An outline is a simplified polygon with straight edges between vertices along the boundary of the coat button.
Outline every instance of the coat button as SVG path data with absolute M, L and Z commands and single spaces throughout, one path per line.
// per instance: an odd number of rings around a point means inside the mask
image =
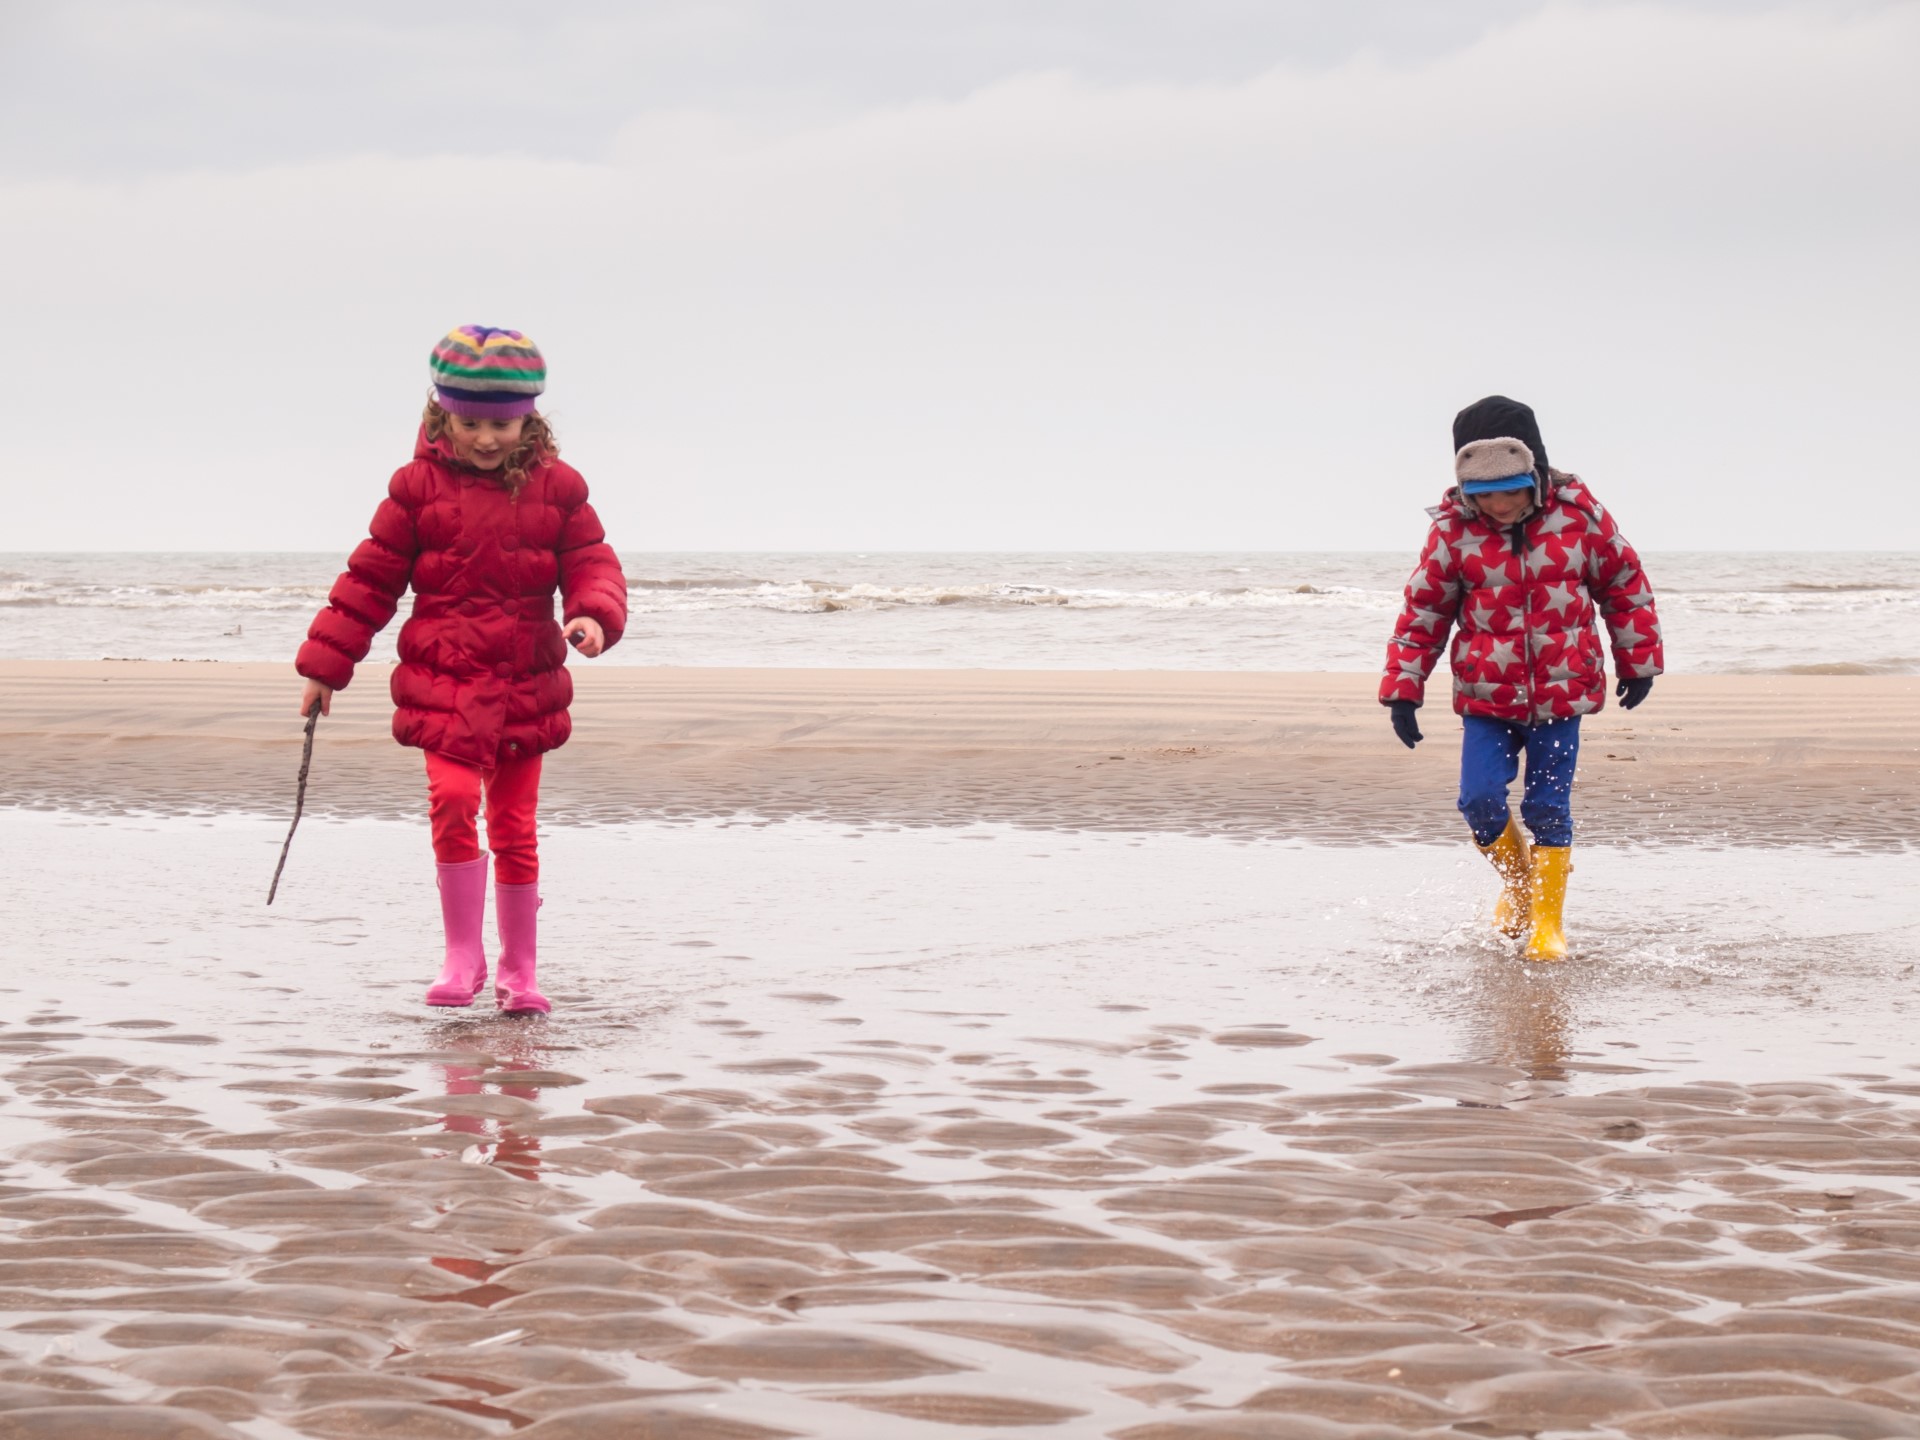
M 508 535 L 501 538 L 500 545 L 502 550 L 510 552 L 518 548 L 519 544 L 518 538 L 512 535 Z
M 519 606 L 517 602 L 513 600 L 508 600 L 503 603 L 502 608 L 504 614 L 511 616 L 517 615 L 519 611 Z
M 513 668 L 511 664 L 507 662 L 501 662 L 496 665 L 495 670 L 496 675 L 502 678 L 510 678 L 513 672 Z

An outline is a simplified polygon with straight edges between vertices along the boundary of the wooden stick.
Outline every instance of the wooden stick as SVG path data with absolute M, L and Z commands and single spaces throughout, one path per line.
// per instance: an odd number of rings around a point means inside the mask
M 320 701 L 316 698 L 309 710 L 305 729 L 303 753 L 297 779 L 296 808 L 278 860 L 267 900 L 269 907 L 273 902 L 287 858 L 294 832 L 298 825 L 303 811 L 316 730 L 321 708 Z

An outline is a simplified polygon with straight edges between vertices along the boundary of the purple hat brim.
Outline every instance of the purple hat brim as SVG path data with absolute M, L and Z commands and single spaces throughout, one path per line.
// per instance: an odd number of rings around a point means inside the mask
M 537 407 L 537 395 L 502 395 L 495 393 L 482 397 L 474 392 L 464 392 L 436 386 L 436 396 L 441 408 L 451 414 L 470 419 L 509 419 L 533 413 Z
M 1530 472 L 1513 476 L 1493 479 L 1475 480 L 1463 482 L 1460 487 L 1463 494 L 1468 496 L 1530 488 L 1536 484 L 1534 475 Z

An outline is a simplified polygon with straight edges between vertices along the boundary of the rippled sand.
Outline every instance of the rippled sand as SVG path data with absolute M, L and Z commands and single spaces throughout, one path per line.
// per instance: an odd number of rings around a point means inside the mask
M 418 827 L 364 823 L 304 828 L 280 903 L 258 904 L 280 834 L 261 822 L 97 821 L 0 811 L 13 876 L 0 1082 L 0 1439 L 115 1436 L 942 1437 L 970 1434 L 1179 1437 L 1920 1435 L 1920 1055 L 1913 1044 L 1910 857 L 1819 852 L 1597 851 L 1578 874 L 1573 964 L 1531 973 L 1485 935 L 1486 875 L 1452 848 L 1334 849 L 1176 837 L 717 825 L 555 831 L 547 841 L 549 1021 L 422 1009 L 434 933 Z

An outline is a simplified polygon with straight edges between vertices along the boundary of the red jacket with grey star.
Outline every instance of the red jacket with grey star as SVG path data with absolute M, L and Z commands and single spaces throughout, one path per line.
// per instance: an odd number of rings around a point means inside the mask
M 1450 650 L 1455 712 L 1532 725 L 1592 713 L 1603 708 L 1607 686 L 1595 614 L 1606 622 L 1618 677 L 1657 677 L 1663 669 L 1661 633 L 1650 582 L 1612 517 L 1576 476 L 1549 469 L 1543 500 L 1515 525 L 1500 529 L 1455 488 L 1433 509 L 1431 530 L 1405 591 L 1379 691 L 1380 702 L 1423 701 L 1425 685 L 1453 628 Z
M 557 589 L 565 618 L 590 617 L 601 625 L 609 649 L 625 629 L 627 593 L 624 577 L 577 471 L 556 459 L 532 469 L 513 495 L 498 477 L 459 463 L 445 439 L 429 442 L 422 428 L 413 461 L 395 473 L 370 525 L 370 536 L 356 548 L 296 656 L 300 675 L 343 690 L 410 584 L 414 606 L 398 637 L 399 660 L 390 681 L 395 740 L 485 768 L 559 747 L 570 735 L 571 679 L 565 667 L 568 648 L 553 606 Z

